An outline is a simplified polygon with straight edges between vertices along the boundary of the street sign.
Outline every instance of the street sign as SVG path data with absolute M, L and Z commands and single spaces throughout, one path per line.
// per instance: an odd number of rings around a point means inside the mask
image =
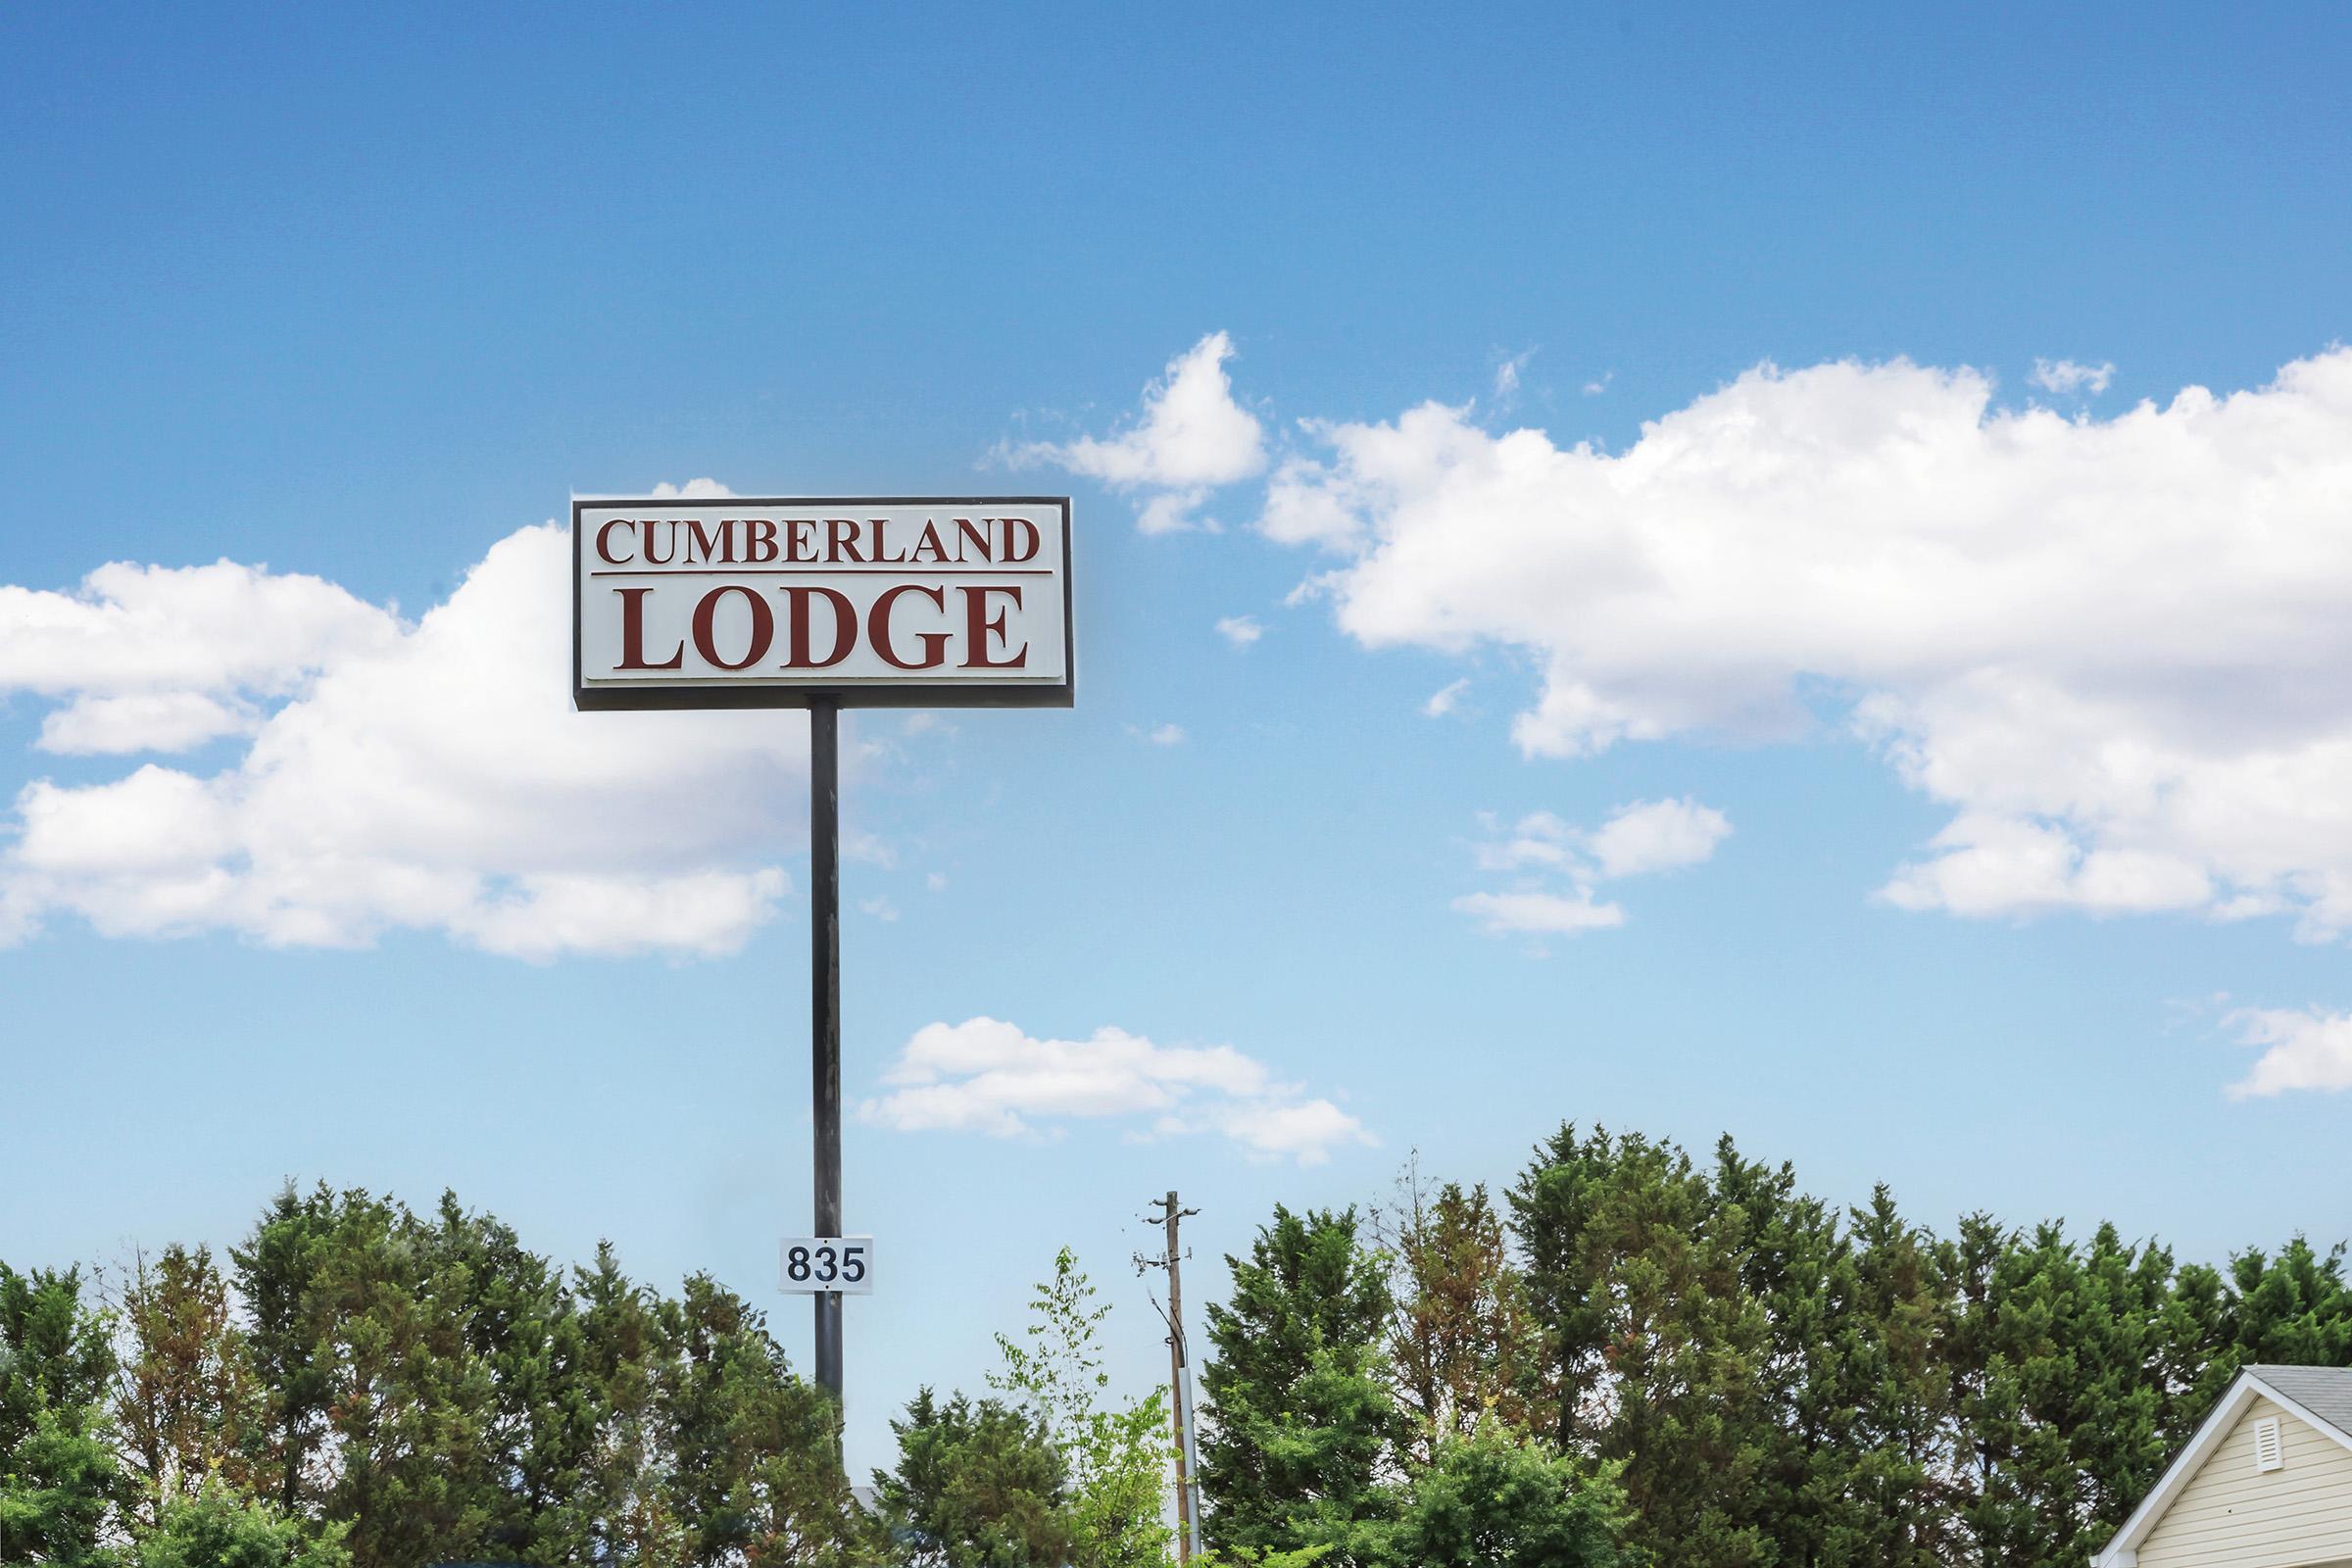
M 833 1292 L 845 1294 L 873 1294 L 873 1237 L 853 1237 L 788 1238 L 781 1243 L 781 1290 L 787 1293 L 818 1294 Z
M 816 693 L 848 706 L 1069 707 L 1074 693 L 1067 497 L 950 497 L 946 498 L 577 498 L 572 502 L 575 703 L 581 709 L 807 707 Z

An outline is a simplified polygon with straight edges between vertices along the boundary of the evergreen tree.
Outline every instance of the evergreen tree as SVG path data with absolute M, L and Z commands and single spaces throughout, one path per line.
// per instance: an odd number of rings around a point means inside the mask
M 1201 1375 L 1211 1420 L 1201 1446 L 1200 1477 L 1207 1501 L 1206 1536 L 1218 1549 L 1288 1550 L 1330 1544 L 1335 1562 L 1369 1561 L 1371 1534 L 1394 1505 L 1384 1482 L 1393 1475 L 1406 1425 L 1391 1394 L 1383 1348 L 1393 1304 L 1381 1260 L 1358 1245 L 1356 1211 L 1294 1213 L 1278 1204 L 1271 1222 L 1258 1231 L 1248 1261 L 1228 1256 L 1233 1285 L 1231 1301 L 1205 1309 L 1213 1355 Z
M 1041 1416 L 990 1398 L 974 1402 L 959 1394 L 943 1403 L 926 1387 L 892 1425 L 901 1452 L 894 1471 L 874 1473 L 878 1500 L 900 1560 L 913 1568 L 1059 1568 L 1070 1560 L 1076 1542 L 1066 1503 L 1066 1466 L 1050 1442 Z
M 243 1455 L 248 1433 L 261 1422 L 263 1392 L 254 1377 L 244 1335 L 231 1319 L 227 1289 L 209 1249 L 171 1245 L 154 1257 L 134 1252 L 118 1310 L 124 1343 L 113 1410 L 120 1453 L 137 1488 L 136 1518 L 152 1528 L 172 1501 L 198 1496 L 216 1475 L 235 1486 L 249 1486 L 255 1478 Z
M 53 1565 L 57 1568 L 96 1568 L 111 1561 L 103 1542 L 109 1523 L 128 1492 L 104 1429 L 104 1409 L 117 1364 L 103 1318 L 83 1304 L 78 1270 L 16 1272 L 0 1262 L 0 1563 Z
M 1530 1298 L 1546 1332 L 1543 1386 L 1557 1406 L 1554 1427 L 1561 1447 L 1624 1461 L 1623 1484 L 1638 1516 L 1635 1545 L 1680 1563 L 1738 1568 L 1773 1562 L 1778 1550 L 1767 1506 L 1785 1440 L 1770 1381 L 1772 1324 L 1742 1280 L 1749 1220 L 1743 1208 L 1721 1209 L 1709 1183 L 1679 1149 L 1635 1135 L 1613 1138 L 1598 1128 L 1583 1141 L 1566 1125 L 1535 1156 L 1510 1199 L 1526 1255 Z
M 781 1349 L 766 1333 L 763 1316 L 706 1275 L 689 1277 L 681 1300 L 662 1306 L 665 1346 L 656 1406 L 668 1463 L 659 1513 L 681 1527 L 686 1562 L 712 1568 L 738 1559 L 832 1563 L 860 1548 L 864 1519 L 852 1499 L 836 1453 L 839 1414 L 826 1393 L 791 1374 Z
M 1850 1245 L 1837 1254 L 1833 1293 L 1838 1308 L 1823 1350 L 1830 1361 L 1828 1383 L 1845 1414 L 1839 1425 L 1839 1489 L 1834 1499 L 1815 1493 L 1815 1503 L 1824 1503 L 1817 1561 L 1855 1568 L 1935 1568 L 1946 1559 L 1953 1435 L 1953 1393 L 1945 1359 L 1950 1334 L 1948 1284 L 1952 1260 L 1932 1235 L 1900 1218 L 1887 1188 L 1879 1186 L 1868 1208 L 1851 1213 Z
M 352 1558 L 342 1544 L 343 1527 L 332 1527 L 314 1538 L 296 1521 L 285 1518 L 267 1502 L 240 1496 L 219 1480 L 202 1485 L 192 1494 L 173 1494 L 164 1504 L 157 1524 L 142 1536 L 130 1556 L 131 1568 L 348 1568 Z
M 1392 1263 L 1394 1306 L 1388 1344 L 1397 1396 L 1409 1420 L 1408 1457 L 1429 1464 L 1445 1439 L 1469 1436 L 1491 1418 L 1522 1431 L 1530 1418 L 1525 1390 L 1538 1350 L 1519 1274 L 1512 1262 L 1503 1226 L 1482 1184 L 1467 1191 L 1450 1182 L 1431 1193 L 1423 1184 L 1416 1158 L 1399 1177 L 1395 1207 L 1376 1215 L 1384 1250 Z
M 315 1355 L 326 1374 L 327 1409 L 337 1471 L 321 1490 L 324 1517 L 349 1523 L 354 1568 L 387 1568 L 485 1556 L 492 1528 L 506 1511 L 505 1479 L 494 1445 L 495 1390 L 491 1369 L 474 1350 L 468 1312 L 471 1279 L 464 1257 L 450 1255 L 430 1227 L 400 1204 L 354 1190 L 332 1202 L 309 1282 L 308 1301 L 318 1335 Z
M 1592 1476 L 1546 1445 L 1489 1422 L 1470 1436 L 1449 1436 L 1440 1445 L 1433 1462 L 1416 1470 L 1402 1512 L 1385 1542 L 1385 1560 L 1398 1568 L 1614 1568 L 1625 1559 L 1617 1541 L 1627 1519 L 1622 1494 L 1607 1475 Z
M 574 1309 L 559 1327 L 556 1354 L 561 1369 L 555 1405 L 548 1413 L 549 1447 L 578 1483 L 568 1497 L 560 1498 L 540 1517 L 539 1550 L 549 1560 L 611 1563 L 670 1563 L 683 1554 L 682 1530 L 670 1510 L 662 1475 L 660 1391 L 671 1385 L 662 1304 L 657 1295 L 625 1278 L 609 1244 L 600 1244 L 594 1267 L 574 1270 Z
M 453 1193 L 444 1192 L 435 1217 L 422 1231 L 435 1294 L 445 1297 L 459 1326 L 465 1357 L 474 1375 L 464 1393 L 479 1400 L 469 1417 L 478 1422 L 481 1489 L 473 1504 L 480 1514 L 480 1551 L 496 1557 L 521 1556 L 537 1546 L 561 1550 L 567 1543 L 543 1541 L 539 1524 L 576 1492 L 579 1482 L 560 1425 L 567 1393 L 559 1383 L 558 1327 L 570 1315 L 562 1276 L 547 1259 L 523 1248 L 513 1229 L 489 1215 L 465 1211 Z
M 2337 1366 L 2352 1364 L 2352 1294 L 2343 1277 L 2344 1244 L 2321 1255 L 2299 1234 L 2274 1257 L 2254 1249 L 2235 1255 L 2230 1263 L 2235 1305 L 2226 1324 L 2237 1365 L 2260 1363 Z
M 246 1309 L 246 1348 L 264 1395 L 259 1419 L 244 1430 L 241 1446 L 250 1469 L 283 1514 L 315 1510 L 319 1500 L 313 1484 L 314 1458 L 328 1442 L 327 1415 L 332 1396 L 329 1367 L 321 1362 L 325 1332 L 312 1285 L 324 1250 L 335 1199 L 323 1184 L 303 1195 L 289 1182 L 273 1197 L 243 1246 L 230 1250 L 238 1294 Z
M 1774 1542 L 1773 1561 L 1798 1568 L 1819 1564 L 1852 1500 L 1850 1442 L 1854 1416 L 1836 1344 L 1856 1291 L 1850 1248 L 1834 1212 L 1823 1201 L 1797 1191 L 1793 1168 L 1745 1159 L 1728 1135 L 1719 1141 L 1713 1177 L 1716 1226 L 1742 1239 L 1738 1250 L 1741 1287 L 1764 1312 L 1768 1338 L 1758 1372 L 1758 1394 L 1772 1419 L 1758 1440 L 1764 1451 L 1754 1488 L 1756 1513 Z

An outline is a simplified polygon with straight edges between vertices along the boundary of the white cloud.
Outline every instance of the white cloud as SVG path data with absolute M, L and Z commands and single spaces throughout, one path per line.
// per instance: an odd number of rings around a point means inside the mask
M 1124 488 L 1150 491 L 1138 521 L 1144 533 L 1169 532 L 1197 525 L 1194 514 L 1212 488 L 1254 476 L 1265 467 L 1263 434 L 1258 419 L 1234 400 L 1224 362 L 1234 354 L 1230 336 L 1221 330 L 1207 335 L 1169 364 L 1163 377 L 1146 389 L 1140 419 L 1109 438 L 1083 437 L 1068 443 L 1035 443 L 1004 453 L 1014 463 L 1046 463 Z
M 1624 924 L 1623 908 L 1613 904 L 1596 903 L 1591 888 L 1579 888 L 1569 897 L 1533 890 L 1499 893 L 1475 893 L 1454 899 L 1452 907 L 1479 920 L 1487 931 L 1494 934 L 1571 935 L 1593 929 L 1615 928 Z
M 2051 361 L 2037 358 L 2030 379 L 2032 384 L 2065 396 L 2086 391 L 2090 395 L 2104 394 L 2110 384 L 2115 368 L 2111 362 L 2091 367 L 2069 360 Z
M 1338 1145 L 1377 1143 L 1358 1120 L 1324 1099 L 1306 1099 L 1298 1086 L 1277 1083 L 1265 1065 L 1228 1047 L 1164 1046 L 1109 1026 L 1081 1041 L 1036 1039 L 1010 1023 L 977 1016 L 958 1024 L 932 1023 L 915 1032 L 883 1079 L 890 1091 L 860 1104 L 863 1119 L 904 1131 L 959 1130 L 1004 1137 L 1031 1135 L 1043 1124 L 1079 1120 L 1145 1120 L 1152 1133 L 1216 1132 L 1260 1157 L 1290 1157 L 1301 1164 L 1321 1163 Z
M 135 693 L 116 696 L 84 695 L 45 717 L 35 744 L 42 750 L 68 755 L 115 755 L 144 752 L 175 753 L 193 749 L 216 739 L 252 732 L 259 724 L 259 713 L 251 705 L 191 691 Z
M 1732 832 L 1725 814 L 1688 798 L 1639 803 L 1619 808 L 1602 827 L 1584 840 L 1602 877 L 1615 878 L 1693 865 L 1709 859 L 1718 844 Z
M 1518 885 L 1507 891 L 1474 893 L 1453 900 L 1452 907 L 1477 919 L 1492 934 L 1566 935 L 1623 925 L 1626 917 L 1620 905 L 1599 902 L 1594 887 L 1601 882 L 1703 863 L 1732 829 L 1722 812 L 1688 799 L 1634 803 L 1620 808 L 1596 830 L 1580 829 L 1550 811 L 1529 811 L 1506 830 L 1494 816 L 1481 813 L 1489 837 L 1473 846 L 1473 861 L 1481 872 L 1517 875 Z
M 1153 746 L 1172 747 L 1183 743 L 1187 738 L 1187 733 L 1178 723 L 1164 722 L 1144 733 L 1144 738 Z
M 1464 677 L 1451 682 L 1435 693 L 1423 704 L 1422 712 L 1432 718 L 1444 716 L 1451 712 L 1471 684 L 1470 678 Z
M 875 896 L 860 900 L 858 906 L 861 911 L 883 922 L 896 922 L 900 917 L 900 911 L 894 903 L 885 896 Z
M 688 480 L 681 484 L 663 482 L 656 484 L 649 494 L 653 497 L 663 499 L 727 499 L 735 495 L 731 489 L 712 478 L 704 477 Z
M 1493 393 L 1497 405 L 1507 407 L 1515 401 L 1522 386 L 1524 368 L 1534 356 L 1535 350 L 1529 349 L 1518 354 L 1501 359 L 1496 368 L 1494 378 Z
M 1236 648 L 1249 647 L 1263 637 L 1263 626 L 1252 616 L 1245 614 L 1220 618 L 1215 623 L 1215 631 Z
M 1466 410 L 1426 403 L 1386 423 L 1300 422 L 1310 453 L 1286 460 L 1268 482 L 1259 527 L 1275 541 L 1317 547 L 1335 561 L 1309 591 L 1363 647 L 1414 646 L 1462 657 L 1489 645 L 1535 663 L 1542 685 L 1513 727 L 1527 755 L 1567 759 L 1673 736 L 1795 739 L 1831 705 L 1911 786 L 1951 809 L 1950 827 L 1884 889 L 1894 904 L 1970 914 L 2189 908 L 2222 918 L 2285 908 L 2315 937 L 2352 924 L 2352 348 L 2286 365 L 2268 386 L 2220 396 L 2196 386 L 2103 419 L 1994 406 L 1987 376 L 1901 363 L 1757 368 L 1645 426 L 1624 452 L 1473 425 Z
M 1206 487 L 1192 487 L 1186 489 L 1163 491 L 1147 498 L 1137 514 L 1137 530 L 1149 536 L 1191 530 L 1200 527 L 1212 531 L 1222 531 L 1214 521 L 1203 521 L 1195 514 L 1207 498 Z
M 2243 1008 L 2227 1015 L 2223 1023 L 2236 1031 L 2238 1045 L 2263 1051 L 2246 1077 L 2230 1088 L 2231 1098 L 2267 1097 L 2292 1090 L 2352 1090 L 2352 1014 L 2328 1012 L 2318 1007 L 2306 1010 Z
M 1522 816 L 1509 832 L 1475 846 L 1474 858 L 1480 870 L 1508 871 L 1534 866 L 1560 867 L 1575 864 L 1575 848 L 1582 834 L 1550 811 L 1534 811 Z M 1482 814 L 1482 823 L 1492 832 L 1499 828 L 1493 818 Z
M 163 742 L 186 743 L 191 709 L 172 700 L 196 695 L 221 700 L 240 693 L 266 698 L 290 695 L 336 662 L 391 648 L 400 634 L 397 616 L 315 576 L 277 573 L 225 561 L 203 566 L 172 567 L 116 563 L 92 570 L 72 594 L 0 584 L 0 688 L 73 700 L 82 712 L 59 726 L 68 737 L 57 749 L 73 749 L 76 731 L 103 738 L 105 751 L 178 749 Z M 136 702 L 98 707 L 112 699 L 139 699 L 161 734 L 152 741 L 138 733 L 142 710 Z
M 24 940 L 51 917 L 79 917 L 107 935 L 171 936 L 222 930 L 274 946 L 362 946 L 392 930 L 436 931 L 486 950 L 539 960 L 569 953 L 692 955 L 730 952 L 773 912 L 788 884 L 771 859 L 796 819 L 782 797 L 805 777 L 806 731 L 785 713 L 574 713 L 568 693 L 568 542 L 562 528 L 526 528 L 496 544 L 448 600 L 413 623 L 319 580 L 224 563 L 201 568 L 104 566 L 72 595 L 0 586 L 0 687 L 64 702 L 42 724 L 42 747 L 85 753 L 167 751 L 241 735 L 237 756 L 208 773 L 148 762 L 120 777 L 76 784 L 34 778 L 16 796 L 13 843 L 0 839 L 0 940 Z

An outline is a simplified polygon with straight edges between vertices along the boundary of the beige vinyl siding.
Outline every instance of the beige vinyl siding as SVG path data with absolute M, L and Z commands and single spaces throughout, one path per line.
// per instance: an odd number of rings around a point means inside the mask
M 2256 1398 L 2138 1546 L 2139 1568 L 2303 1568 L 2352 1557 L 2352 1451 L 2266 1398 Z M 2284 1467 L 2265 1473 L 2255 1470 L 2254 1425 L 2267 1418 L 2281 1423 Z

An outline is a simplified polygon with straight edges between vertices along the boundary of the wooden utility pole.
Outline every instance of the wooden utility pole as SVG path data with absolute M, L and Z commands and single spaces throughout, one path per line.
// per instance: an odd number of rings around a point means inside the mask
M 1160 1217 L 1148 1221 L 1165 1230 L 1165 1250 L 1161 1260 L 1138 1258 L 1139 1265 L 1165 1267 L 1168 1276 L 1169 1298 L 1166 1318 L 1169 1330 L 1174 1439 L 1174 1459 L 1178 1519 L 1178 1555 L 1180 1564 L 1189 1562 L 1194 1553 L 1202 1549 L 1195 1445 L 1195 1423 L 1188 1354 L 1181 1308 L 1181 1250 L 1179 1236 L 1181 1218 L 1197 1215 L 1199 1211 L 1181 1207 L 1177 1191 L 1172 1190 L 1152 1207 L 1161 1211 Z

